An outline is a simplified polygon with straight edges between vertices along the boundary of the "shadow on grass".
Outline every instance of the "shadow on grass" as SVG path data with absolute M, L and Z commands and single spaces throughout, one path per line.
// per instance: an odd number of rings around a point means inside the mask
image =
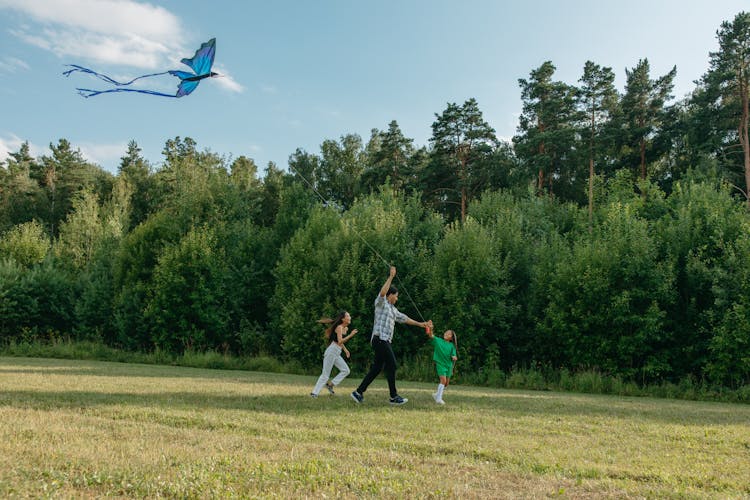
M 679 425 L 750 425 L 750 407 L 736 404 L 566 393 L 481 388 L 466 386 L 449 386 L 445 392 L 446 406 L 437 406 L 431 396 L 437 385 L 398 381 L 401 394 L 411 400 L 402 407 L 390 407 L 384 380 L 379 376 L 365 395 L 366 402 L 359 406 L 348 396 L 360 379 L 359 375 L 351 374 L 333 397 L 324 393 L 316 400 L 308 396 L 317 376 L 169 366 L 34 358 L 0 358 L 0 362 L 11 362 L 0 366 L 0 376 L 19 377 L 26 375 L 101 377 L 122 377 L 126 386 L 129 378 L 156 378 L 203 381 L 216 380 L 234 384 L 234 394 L 219 394 L 204 386 L 196 392 L 150 392 L 138 394 L 133 392 L 14 390 L 0 392 L 0 406 L 8 407 L 42 409 L 90 408 L 119 405 L 138 407 L 151 407 L 161 410 L 198 410 L 217 409 L 257 411 L 268 413 L 283 414 L 347 412 L 352 414 L 389 409 L 406 412 L 431 410 L 459 416 L 469 410 L 497 412 L 510 417 L 537 415 L 553 418 L 557 415 L 587 418 L 646 420 Z M 269 394 L 274 386 L 283 387 L 282 394 Z M 300 395 L 288 394 L 290 386 Z
M 0 407 L 40 410 L 61 410 L 92 409 L 106 407 L 128 407 L 144 409 L 150 408 L 156 411 L 184 411 L 235 410 L 290 415 L 305 413 L 318 412 L 322 414 L 337 413 L 347 409 L 355 412 L 381 411 L 385 409 L 401 410 L 405 411 L 424 410 L 424 405 L 392 407 L 388 404 L 387 391 L 383 391 L 366 404 L 358 405 L 349 398 L 348 393 L 334 396 L 322 395 L 316 399 L 311 399 L 308 394 L 292 395 L 272 395 L 264 394 L 230 395 L 184 392 L 164 392 L 145 394 L 121 392 L 71 391 L 56 391 L 13 390 L 0 392 Z
M 12 390 L 0 392 L 0 407 L 41 410 L 82 409 L 122 406 L 137 408 L 151 408 L 156 411 L 235 410 L 284 415 L 319 413 L 323 415 L 336 414 L 356 414 L 387 411 L 422 412 L 428 411 L 441 412 L 458 419 L 465 411 L 498 413 L 513 418 L 540 415 L 550 419 L 556 416 L 635 420 L 640 419 L 678 425 L 750 425 L 750 409 L 724 404 L 693 403 L 656 400 L 642 401 L 636 398 L 625 399 L 612 397 L 579 398 L 574 395 L 558 394 L 554 397 L 504 391 L 493 391 L 492 395 L 471 395 L 459 390 L 445 397 L 449 404 L 440 407 L 434 403 L 430 390 L 412 388 L 401 392 L 411 400 L 405 405 L 396 407 L 389 405 L 387 389 L 370 390 L 365 395 L 365 403 L 359 405 L 350 399 L 348 390 L 340 387 L 335 396 L 324 394 L 314 400 L 305 392 L 298 395 L 253 393 L 253 387 L 259 383 L 248 381 L 246 395 L 225 395 L 205 392 L 160 392 L 143 394 L 126 392 Z M 295 385 L 305 390 L 298 382 L 275 381 L 274 384 Z
M 76 376 L 93 377 L 140 378 L 157 378 L 174 379 L 219 380 L 234 381 L 238 380 L 242 381 L 251 377 L 262 377 L 270 380 L 280 375 L 272 372 L 253 372 L 245 370 L 226 370 L 206 369 L 175 366 L 165 366 L 163 372 L 156 371 L 152 365 L 143 365 L 148 371 L 135 372 L 130 369 L 121 371 L 115 368 L 111 370 L 96 368 L 18 368 L 8 369 L 0 367 L 0 376 L 5 374 L 32 375 Z M 273 383 L 294 385 L 298 382 L 280 380 Z M 283 374 L 283 377 L 298 377 L 305 378 L 305 375 Z M 188 372 L 175 372 L 174 369 L 192 370 Z M 247 380 L 248 383 L 258 383 L 258 381 Z M 128 367 L 135 366 L 129 363 Z
M 244 380 L 250 378 L 266 380 L 272 380 L 280 377 L 293 379 L 297 377 L 304 378 L 308 375 L 301 375 L 237 369 L 225 369 L 205 368 L 176 365 L 163 365 L 106 361 L 85 361 L 67 360 L 52 358 L 6 358 L 0 357 L 0 362 L 11 362 L 15 366 L 4 366 L 0 363 L 0 377 L 4 374 L 33 375 L 60 375 L 135 378 L 201 379 L 220 380 Z M 295 384 L 295 380 L 274 380 L 274 383 L 287 384 Z

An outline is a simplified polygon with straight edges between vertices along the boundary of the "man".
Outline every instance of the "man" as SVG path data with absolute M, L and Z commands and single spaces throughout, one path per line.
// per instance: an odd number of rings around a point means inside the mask
M 432 327 L 432 321 L 418 322 L 402 313 L 394 306 L 398 299 L 398 289 L 391 284 L 396 274 L 396 268 L 391 265 L 389 276 L 380 291 L 375 301 L 375 312 L 373 329 L 371 341 L 375 356 L 373 364 L 357 389 L 351 393 L 351 397 L 358 403 L 362 403 L 364 399 L 363 395 L 372 381 L 376 378 L 379 373 L 384 369 L 388 383 L 390 394 L 390 405 L 402 405 L 409 400 L 398 395 L 395 382 L 396 361 L 391 344 L 394 332 L 395 322 L 403 323 L 424 328 L 428 326 Z

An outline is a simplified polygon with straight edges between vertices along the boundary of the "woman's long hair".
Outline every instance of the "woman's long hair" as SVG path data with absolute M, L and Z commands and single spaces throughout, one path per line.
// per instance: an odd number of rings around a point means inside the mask
M 325 336 L 326 340 L 331 341 L 337 340 L 334 335 L 333 340 L 331 337 L 334 333 L 336 328 L 342 323 L 347 311 L 341 310 L 333 319 L 325 317 L 318 320 L 317 322 L 321 324 L 327 324 L 329 325 L 325 332 Z

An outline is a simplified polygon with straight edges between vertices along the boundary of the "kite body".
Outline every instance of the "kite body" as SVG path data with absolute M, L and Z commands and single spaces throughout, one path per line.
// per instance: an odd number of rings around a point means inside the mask
M 98 73 L 90 69 L 75 65 L 70 65 L 73 69 L 64 72 L 65 77 L 74 72 L 89 73 L 101 79 L 118 87 L 113 89 L 105 90 L 96 90 L 80 88 L 75 89 L 84 97 L 90 97 L 105 93 L 122 92 L 134 92 L 160 96 L 177 98 L 188 95 L 195 90 L 202 79 L 218 76 L 218 74 L 211 71 L 215 54 L 215 37 L 207 42 L 203 43 L 192 58 L 184 58 L 180 61 L 191 68 L 193 72 L 173 70 L 139 76 L 127 82 L 119 82 L 106 75 Z M 169 74 L 180 78 L 177 91 L 174 95 L 150 90 L 140 89 L 123 88 L 140 79 Z

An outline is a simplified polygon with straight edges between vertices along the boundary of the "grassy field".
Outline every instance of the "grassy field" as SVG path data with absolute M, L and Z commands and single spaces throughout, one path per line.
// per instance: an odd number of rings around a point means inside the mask
M 359 407 L 347 396 L 359 379 L 348 378 L 334 397 L 324 393 L 315 401 L 308 396 L 315 377 L 100 362 L 0 357 L 0 497 L 335 497 L 441 497 L 474 498 L 563 497 L 750 498 L 750 406 L 651 399 L 453 387 L 447 389 L 443 408 L 432 401 L 433 384 L 400 383 L 400 392 L 411 400 L 404 407 L 389 407 L 385 380 L 378 378 Z

